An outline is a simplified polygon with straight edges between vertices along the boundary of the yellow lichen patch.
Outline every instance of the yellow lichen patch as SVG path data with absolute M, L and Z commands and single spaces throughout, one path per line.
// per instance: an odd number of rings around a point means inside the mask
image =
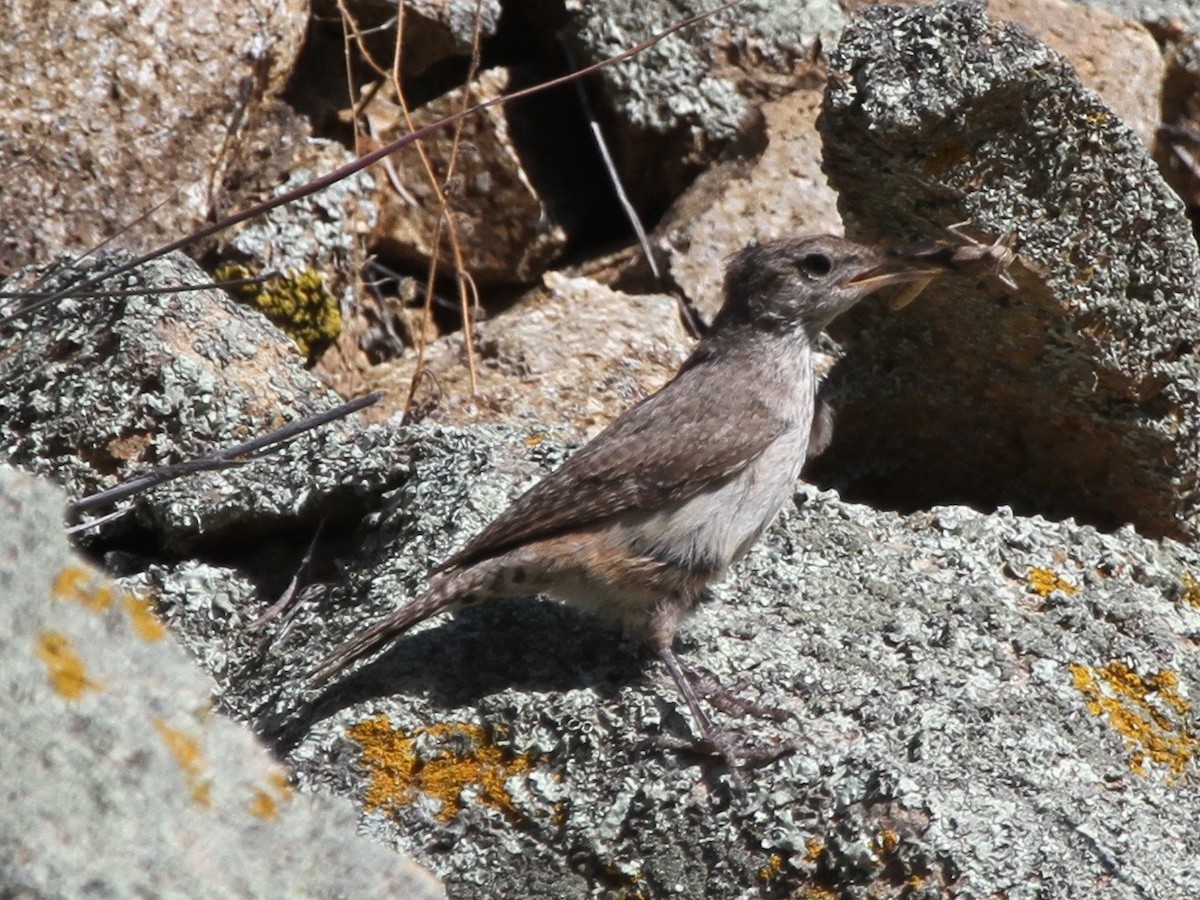
M 282 771 L 274 771 L 268 775 L 267 779 L 271 787 L 284 799 L 290 800 L 294 793 L 294 789 L 290 779 L 286 773 Z
M 896 832 L 890 829 L 884 829 L 872 839 L 872 847 L 877 856 L 882 857 L 891 854 L 900 843 L 900 837 Z
M 364 803 L 368 810 L 387 809 L 413 802 L 421 793 L 442 802 L 441 818 L 448 821 L 461 810 L 463 790 L 475 787 L 482 802 L 515 817 L 517 813 L 505 785 L 509 777 L 529 771 L 533 764 L 526 756 L 512 757 L 494 742 L 485 727 L 469 723 L 442 723 L 408 734 L 393 728 L 386 715 L 363 721 L 346 733 L 363 747 L 363 759 L 371 777 Z M 416 739 L 426 735 L 437 749 L 431 759 L 419 760 L 416 751 Z
M 784 865 L 784 858 L 780 853 L 776 852 L 771 854 L 766 864 L 759 869 L 758 874 L 759 880 L 765 883 L 771 882 L 778 878 L 783 871 Z
M 71 565 L 61 570 L 52 585 L 52 595 L 54 599 L 75 601 L 94 611 L 103 611 L 110 606 L 115 596 L 114 588 L 102 576 L 83 567 Z
M 238 286 L 231 289 L 231 293 L 243 301 L 256 307 L 293 339 L 302 354 L 309 356 L 330 343 L 342 332 L 342 320 L 338 301 L 328 289 L 324 275 L 312 269 L 289 271 L 260 283 Z M 219 267 L 214 274 L 218 280 L 248 279 L 252 273 L 244 266 L 234 264 Z
M 84 664 L 74 650 L 70 638 L 58 632 L 46 631 L 41 634 L 37 649 L 37 654 L 47 666 L 50 683 L 57 693 L 69 700 L 78 700 L 87 690 L 98 690 L 100 686 L 86 677 Z
M 280 771 L 276 771 L 269 774 L 266 779 L 267 783 L 266 788 L 253 788 L 251 801 L 249 807 L 251 814 L 266 821 L 272 821 L 278 817 L 280 805 L 290 801 L 294 792 L 291 784 L 286 774 Z
M 207 807 L 211 806 L 211 781 L 203 777 L 205 761 L 197 740 L 178 729 L 169 726 L 162 718 L 154 720 L 154 727 L 184 772 L 187 783 L 192 792 L 193 799 L 201 805 Z
M 1070 665 L 1074 687 L 1084 696 L 1087 710 L 1093 715 L 1106 717 L 1109 724 L 1123 739 L 1130 753 L 1130 769 L 1138 775 L 1146 775 L 1148 761 L 1166 767 L 1172 779 L 1183 775 L 1195 756 L 1198 744 L 1197 735 L 1188 727 L 1191 705 L 1180 692 L 1177 674 L 1167 669 L 1143 677 L 1121 661 L 1113 661 L 1098 669 L 1080 664 Z
M 524 444 L 530 448 L 538 446 L 545 440 L 545 436 L 540 434 L 528 435 L 524 440 Z
M 145 641 L 152 642 L 162 640 L 166 634 L 166 628 L 153 610 L 150 601 L 131 594 L 125 594 L 122 598 L 122 604 L 130 620 L 131 625 L 135 633 Z
M 1028 585 L 1035 593 L 1044 598 L 1056 591 L 1069 595 L 1073 595 L 1079 592 L 1080 588 L 1059 575 L 1051 569 L 1038 567 L 1034 567 L 1029 570 L 1027 577 Z
M 266 821 L 272 821 L 278 817 L 278 806 L 275 800 L 267 792 L 260 789 L 255 789 L 250 805 L 251 814 Z
M 811 838 L 806 843 L 806 849 L 805 860 L 810 863 L 814 863 L 818 861 L 825 852 L 826 846 L 823 842 L 815 838 Z
M 1200 609 L 1200 583 L 1194 577 L 1191 572 L 1186 571 L 1182 573 L 1181 579 L 1184 590 L 1181 596 L 1181 602 L 1194 608 Z

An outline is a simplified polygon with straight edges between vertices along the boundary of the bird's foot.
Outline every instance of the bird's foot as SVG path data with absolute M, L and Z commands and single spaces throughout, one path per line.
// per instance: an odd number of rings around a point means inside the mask
M 668 741 L 661 744 L 677 751 L 691 752 L 703 756 L 720 758 L 728 765 L 736 782 L 740 782 L 737 772 L 737 765 L 748 762 L 767 763 L 796 751 L 799 746 L 790 741 L 780 741 L 767 744 L 755 744 L 738 738 L 716 726 L 700 703 L 698 692 L 711 700 L 713 706 L 727 713 L 731 709 L 765 715 L 777 721 L 791 717 L 786 711 L 762 705 L 740 698 L 723 688 L 713 673 L 693 667 L 679 659 L 671 647 L 659 651 L 701 732 L 700 741 Z
M 749 699 L 741 694 L 747 680 L 744 676 L 739 676 L 733 688 L 723 686 L 715 673 L 705 667 L 681 664 L 684 673 L 698 694 L 719 710 L 729 715 L 751 716 L 769 719 L 776 722 L 784 722 L 793 718 L 793 714 L 784 709 Z

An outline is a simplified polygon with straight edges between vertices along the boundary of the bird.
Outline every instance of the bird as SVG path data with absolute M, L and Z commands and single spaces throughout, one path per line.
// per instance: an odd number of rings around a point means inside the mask
M 949 257 L 931 257 L 928 245 L 865 245 L 828 234 L 753 243 L 731 256 L 726 267 L 723 302 L 708 331 L 667 385 L 621 414 L 608 427 L 520 497 L 481 532 L 433 570 L 425 592 L 333 650 L 312 671 L 314 683 L 323 684 L 354 663 L 377 652 L 426 618 L 504 597 L 546 594 L 616 624 L 629 636 L 649 646 L 663 661 L 700 732 L 697 746 L 731 760 L 745 757 L 705 711 L 696 688 L 704 679 L 674 649 L 678 628 L 709 588 L 745 555 L 786 504 L 813 443 L 827 441 L 828 423 L 817 412 L 814 359 L 819 335 L 834 319 L 880 288 L 896 284 L 920 285 L 954 268 Z

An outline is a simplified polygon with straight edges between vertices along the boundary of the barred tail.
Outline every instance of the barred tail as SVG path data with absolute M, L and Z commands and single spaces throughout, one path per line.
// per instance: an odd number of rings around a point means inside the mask
M 312 670 L 311 677 L 315 685 L 323 684 L 355 662 L 374 653 L 402 635 L 415 625 L 442 612 L 451 610 L 457 606 L 461 591 L 456 589 L 458 579 L 452 575 L 437 582 L 420 598 L 390 614 L 372 626 L 343 643 L 327 656 Z
M 437 577 L 422 596 L 408 605 L 397 610 L 335 649 L 312 670 L 311 677 L 315 685 L 323 684 L 355 662 L 374 653 L 419 623 L 440 613 L 475 604 L 511 592 L 510 571 L 503 558 L 492 558 L 461 570 L 448 572 Z

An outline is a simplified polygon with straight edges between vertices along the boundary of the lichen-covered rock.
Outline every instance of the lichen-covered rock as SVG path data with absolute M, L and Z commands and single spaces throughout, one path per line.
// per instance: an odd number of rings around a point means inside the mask
M 917 897 L 998 895 L 1031 883 L 1053 884 L 1063 896 L 1087 896 L 1106 881 L 1114 897 L 1193 896 L 1198 890 L 1199 738 L 1189 711 L 1200 682 L 1200 662 L 1188 646 L 1200 633 L 1200 556 L 1194 548 L 1001 512 L 988 516 L 953 506 L 905 517 L 854 506 L 808 488 L 684 630 L 680 651 L 746 697 L 787 710 L 782 724 L 715 711 L 721 726 L 760 740 L 792 740 L 795 752 L 745 771 L 739 784 L 719 764 L 665 748 L 692 728 L 667 675 L 597 622 L 551 604 L 522 600 L 496 602 L 430 623 L 324 692 L 312 689 L 308 672 L 327 649 L 419 592 L 430 568 L 490 520 L 517 493 L 564 458 L 564 447 L 534 431 L 421 429 L 404 432 L 412 475 L 343 539 L 331 595 L 303 606 L 263 654 L 264 635 L 244 628 L 270 601 L 235 563 L 156 562 L 126 583 L 159 595 L 166 617 L 195 634 L 195 653 L 220 665 L 223 704 L 271 735 L 306 789 L 350 795 L 361 805 L 365 831 L 414 855 L 445 878 L 454 897 L 587 897 L 606 889 L 720 898 L 824 890 L 843 896 L 878 894 L 903 884 Z
M 1089 9 L 1065 0 L 1002 0 L 988 5 L 988 12 L 996 21 L 1014 21 L 1068 59 L 1083 84 L 1099 93 L 1107 106 L 1135 130 L 1148 147 L 1153 145 L 1161 113 L 1163 59 L 1157 44 L 1148 31 L 1138 23 L 1100 9 Z
M 311 413 L 331 408 L 341 400 L 307 371 L 292 342 L 262 315 L 215 289 L 156 294 L 156 289 L 207 283 L 212 279 L 182 254 L 172 254 L 104 283 L 96 289 L 131 293 L 62 299 L 6 326 L 0 341 L 0 458 L 57 480 L 75 497 L 108 487 L 136 473 L 229 447 Z M 52 292 L 72 279 L 96 275 L 128 260 L 126 255 L 100 256 L 57 267 L 38 289 Z M 6 282 L 9 290 L 29 289 L 32 271 Z
M 444 895 L 436 881 L 419 866 L 356 836 L 350 805 L 330 797 L 296 794 L 289 775 L 248 730 L 211 710 L 212 683 L 169 636 L 148 598 L 124 591 L 69 550 L 62 528 L 64 497 L 51 484 L 0 465 L 0 693 L 5 732 L 0 751 L 0 893 L 5 896 L 114 896 L 263 897 L 400 896 L 430 900 Z
M 607 113 L 608 137 L 625 185 L 636 199 L 652 208 L 665 206 L 739 132 L 754 103 L 749 98 L 783 94 L 809 69 L 818 42 L 832 43 L 846 20 L 838 3 L 827 0 L 799 0 L 787 3 L 749 0 L 721 14 L 676 33 L 620 65 L 608 67 L 596 75 Z M 577 51 L 579 67 L 611 57 L 694 14 L 713 8 L 700 0 L 649 3 L 635 0 L 601 3 L 568 3 L 573 14 L 564 32 Z
M 878 305 L 864 304 L 834 326 L 848 353 L 840 370 L 840 412 L 833 445 L 814 470 L 822 481 L 903 509 L 962 499 L 989 509 L 1001 504 L 1113 526 L 1128 521 L 1151 533 L 1181 536 L 1200 533 L 1200 299 L 1197 292 L 1200 258 L 1179 200 L 1166 186 L 1138 137 L 1078 81 L 1063 59 L 1019 29 L 991 21 L 975 3 L 904 9 L 879 7 L 864 10 L 831 57 L 830 86 L 822 119 L 826 170 L 838 194 L 848 233 L 860 240 L 947 236 L 940 226 L 971 219 L 973 232 L 985 241 L 1011 232 L 1018 243 L 1017 292 L 1007 294 L 999 283 L 945 279 L 898 316 L 881 316 Z
M 284 204 L 220 233 L 212 242 L 214 254 L 230 264 L 243 266 L 248 274 L 279 273 L 279 277 L 260 288 L 256 299 L 267 301 L 256 304 L 294 338 L 303 356 L 314 355 L 342 333 L 342 310 L 351 319 L 356 308 L 367 237 L 379 218 L 372 198 L 376 180 L 369 172 L 359 172 L 309 196 Z M 324 140 L 306 140 L 285 152 L 286 170 L 277 173 L 278 177 L 241 185 L 234 198 L 239 209 L 261 202 L 307 183 L 353 161 L 357 157 L 335 142 Z M 304 283 L 316 301 L 307 303 L 296 293 Z M 328 321 L 336 316 L 336 327 Z M 322 320 L 314 327 L 313 319 Z

